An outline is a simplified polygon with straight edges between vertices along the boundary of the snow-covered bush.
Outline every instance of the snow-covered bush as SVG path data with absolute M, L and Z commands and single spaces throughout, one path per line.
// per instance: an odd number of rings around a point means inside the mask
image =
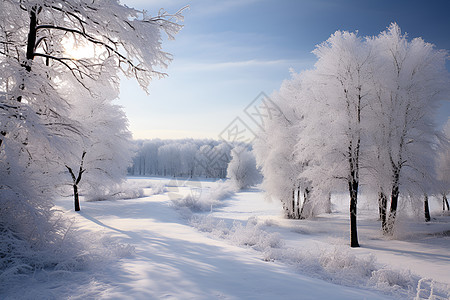
M 227 176 L 235 185 L 239 190 L 242 189 L 248 188 L 260 182 L 261 180 L 261 175 L 256 167 L 256 160 L 252 152 L 242 146 L 236 146 L 231 152 L 232 158 L 228 165 L 227 172 Z
M 256 218 L 251 218 L 244 225 L 240 222 L 234 222 L 229 234 L 229 239 L 235 244 L 241 246 L 249 246 L 259 251 L 264 251 L 271 248 L 280 248 L 283 244 L 280 234 L 276 233 L 269 233 L 261 229 L 263 225 L 259 223 Z
M 279 261 L 293 267 L 303 274 L 342 285 L 371 289 L 375 289 L 384 293 L 398 297 L 411 299 L 417 295 L 416 299 L 446 299 L 448 295 L 448 289 L 446 285 L 423 279 L 409 271 L 391 269 L 378 263 L 372 255 L 357 255 L 349 248 L 338 245 L 338 246 L 318 244 L 316 248 L 287 247 L 283 239 L 278 234 L 270 233 L 265 229 L 273 223 L 266 221 L 261 221 L 256 218 L 249 218 L 247 222 L 227 222 L 222 219 L 217 219 L 211 216 L 200 216 L 196 215 L 190 221 L 191 225 L 201 231 L 215 238 L 226 240 L 238 246 L 249 247 L 262 253 L 262 260 L 267 261 Z M 421 294 L 427 294 L 426 298 L 421 298 Z M 431 295 L 437 298 L 429 297 Z
M 216 220 L 209 216 L 196 216 L 190 220 L 191 225 L 201 231 L 210 233 L 215 237 L 225 239 L 230 241 L 234 244 L 240 246 L 247 246 L 259 251 L 266 251 L 272 248 L 278 248 L 284 245 L 279 233 L 269 233 L 261 229 L 265 225 L 258 222 L 258 218 L 251 218 L 244 224 L 241 222 L 236 221 L 230 226 L 227 225 L 224 220 Z
M 161 194 L 167 191 L 167 185 L 162 182 L 156 182 L 158 183 L 154 183 L 150 186 L 151 190 L 151 194 L 153 195 L 156 195 Z
M 217 200 L 210 198 L 201 197 L 197 197 L 189 193 L 189 194 L 181 198 L 177 199 L 172 199 L 172 203 L 177 207 L 182 207 L 187 208 L 193 212 L 200 212 L 211 211 L 213 206 L 214 206 L 219 203 L 218 202 Z
M 29 160 L 25 154 L 13 146 L 17 143 L 11 142 L 0 148 L 0 283 L 6 280 L 41 268 L 52 267 L 63 261 L 74 259 L 83 248 L 81 244 L 77 246 L 77 240 L 70 228 L 70 224 L 58 211 L 53 208 L 51 186 L 44 175 L 40 171 L 40 165 L 35 161 Z M 7 157 L 16 159 L 13 164 L 6 163 Z M 49 179 L 56 178 L 49 174 Z
M 98 201 L 111 200 L 128 199 L 132 199 L 139 198 L 144 196 L 144 189 L 140 188 L 129 187 L 124 184 L 120 184 L 116 185 L 102 188 L 92 189 L 88 190 L 88 192 L 85 197 L 85 201 Z
M 184 196 L 176 198 L 171 199 L 174 206 L 177 207 L 187 208 L 194 212 L 203 212 L 212 211 L 213 207 L 215 207 L 221 204 L 221 200 L 224 200 L 233 196 L 236 191 L 235 185 L 228 181 L 218 181 L 215 185 L 208 190 L 203 188 L 200 193 L 198 190 L 200 188 L 193 188 L 191 187 L 188 194 Z
M 215 199 L 218 200 L 224 200 L 231 197 L 237 192 L 235 187 L 232 182 L 228 181 L 217 181 L 215 186 L 209 189 L 208 194 L 209 192 L 209 198 Z

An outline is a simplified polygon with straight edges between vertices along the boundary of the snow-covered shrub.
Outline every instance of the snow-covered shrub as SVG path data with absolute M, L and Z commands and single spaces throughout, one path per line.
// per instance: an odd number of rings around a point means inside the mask
M 226 239 L 230 232 L 230 229 L 224 220 L 217 220 L 210 216 L 198 216 L 198 215 L 191 218 L 190 221 L 191 226 L 198 229 L 200 231 L 209 233 L 213 236 L 219 238 Z
M 269 233 L 261 229 L 261 225 L 256 218 L 250 218 L 244 226 L 241 222 L 235 222 L 232 227 L 230 231 L 229 238 L 234 244 L 242 246 L 249 246 L 259 251 L 263 251 L 267 249 L 274 248 L 280 248 L 283 244 L 280 234 L 276 233 Z
M 228 181 L 218 181 L 214 187 L 210 188 L 209 193 L 209 197 L 213 199 L 219 200 L 223 200 L 231 197 L 235 194 L 236 190 L 236 188 L 232 182 Z
M 57 210 L 53 209 L 52 196 L 47 182 L 42 179 L 43 175 L 38 172 L 38 166 L 35 162 L 26 160 L 21 155 L 17 155 L 15 164 L 7 164 L 4 159 L 5 153 L 13 157 L 15 155 L 8 150 L 15 150 L 5 146 L 0 152 L 0 284 L 10 279 L 42 268 L 53 267 L 59 263 L 73 258 L 77 256 L 78 251 L 82 251 L 82 246 L 77 244 L 75 235 L 70 229 L 70 223 Z
M 328 273 L 341 280 L 340 283 L 349 284 L 363 278 L 367 278 L 371 276 L 372 272 L 376 269 L 374 256 L 362 257 L 357 257 L 344 246 L 335 246 L 330 249 L 326 249 L 322 251 L 318 259 L 320 266 Z
M 175 207 L 181 207 L 190 209 L 193 212 L 203 212 L 212 211 L 213 207 L 220 205 L 221 203 L 220 201 L 233 196 L 235 192 L 235 185 L 227 181 L 218 181 L 215 186 L 207 190 L 199 192 L 196 190 L 199 188 L 191 188 L 190 192 L 186 195 L 180 198 L 175 198 L 171 199 Z
M 410 298 L 415 294 L 415 288 L 419 280 L 418 276 L 414 275 L 409 272 L 397 271 L 378 265 L 373 256 L 359 257 L 354 254 L 347 248 L 341 246 L 337 247 L 326 247 L 315 251 L 311 249 L 307 250 L 296 248 L 273 248 L 267 249 L 263 254 L 264 261 L 280 261 L 292 265 L 302 273 L 318 278 L 338 284 L 359 287 L 366 287 L 370 289 L 376 289 L 389 294 Z
M 344 246 L 317 246 L 317 249 L 304 249 L 297 247 L 285 247 L 285 243 L 279 235 L 271 233 L 264 229 L 271 223 L 259 222 L 257 218 L 251 218 L 245 223 L 240 222 L 228 223 L 222 219 L 217 219 L 211 216 L 200 216 L 196 215 L 190 220 L 190 224 L 201 232 L 206 232 L 213 237 L 226 240 L 238 246 L 249 247 L 261 252 L 263 261 L 278 261 L 288 264 L 295 268 L 301 273 L 338 284 L 362 288 L 375 289 L 387 294 L 403 298 L 413 298 L 416 294 L 421 295 L 425 294 L 435 296 L 427 298 L 416 297 L 416 299 L 448 299 L 448 287 L 433 282 L 425 286 L 425 284 L 420 285 L 420 277 L 408 271 L 397 271 L 378 264 L 373 256 L 357 256 L 348 248 Z
M 252 152 L 242 146 L 236 146 L 231 152 L 232 158 L 228 165 L 227 172 L 227 177 L 235 184 L 238 189 L 243 189 L 248 188 L 260 182 L 261 180 L 261 175 L 257 169 L 256 164 L 256 160 Z
M 177 207 L 184 207 L 189 209 L 193 212 L 201 212 L 208 211 L 212 210 L 212 206 L 218 204 L 218 201 L 214 199 L 210 198 L 201 197 L 197 197 L 189 193 L 189 194 L 181 198 L 176 199 L 172 199 L 172 203 Z
M 385 289 L 390 287 L 400 289 L 406 289 L 411 288 L 416 286 L 419 278 L 411 273 L 410 271 L 402 270 L 399 271 L 390 269 L 382 268 L 383 269 L 376 270 L 371 273 L 371 277 L 369 279 L 369 283 L 379 288 Z
M 156 183 L 152 183 L 150 187 L 152 189 L 151 193 L 152 195 L 156 195 L 164 193 L 167 191 L 167 185 L 162 182 L 158 182 Z
M 261 229 L 264 224 L 260 224 L 256 218 L 251 218 L 244 224 L 236 221 L 229 227 L 224 220 L 216 220 L 210 216 L 202 217 L 197 216 L 191 219 L 190 224 L 194 227 L 201 231 L 210 233 L 214 237 L 225 239 L 230 241 L 234 244 L 240 246 L 248 246 L 259 251 L 265 251 L 271 248 L 278 248 L 283 245 L 283 241 L 278 233 L 269 233 Z
M 126 183 L 122 184 L 119 184 L 111 186 L 105 186 L 101 188 L 93 189 L 89 190 L 85 197 L 85 201 L 100 201 L 109 200 L 128 199 L 132 199 L 139 198 L 144 196 L 144 191 L 142 188 L 138 188 L 130 186 Z

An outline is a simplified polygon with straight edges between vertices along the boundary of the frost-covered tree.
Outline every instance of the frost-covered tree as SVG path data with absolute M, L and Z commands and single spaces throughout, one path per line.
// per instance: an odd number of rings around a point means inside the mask
M 209 162 L 207 166 L 210 170 L 211 177 L 218 178 L 225 178 L 227 175 L 227 171 L 229 163 L 232 158 L 231 156 L 231 152 L 233 145 L 231 145 L 227 142 L 223 141 L 219 141 L 219 143 L 212 149 L 215 156 L 215 159 L 211 162 Z M 240 146 L 244 147 L 249 146 L 244 144 L 243 145 L 239 144 L 234 147 Z
M 197 151 L 197 147 L 193 144 L 191 143 L 188 143 L 181 145 L 180 150 L 181 165 L 182 171 L 182 175 L 187 176 L 191 178 L 195 175 L 195 168 L 196 164 L 195 157 Z
M 286 217 L 290 218 L 299 219 L 307 218 L 322 211 L 318 201 L 314 203 L 311 201 L 311 197 L 312 188 L 309 181 L 300 176 L 308 161 L 300 161 L 297 157 L 298 155 L 295 150 L 295 146 L 298 140 L 302 138 L 302 127 L 303 113 L 307 112 L 303 89 L 302 88 L 302 75 L 292 73 L 292 79 L 284 81 L 279 91 L 272 94 L 271 99 L 278 107 L 280 114 L 274 115 L 270 118 L 267 118 L 264 123 L 264 129 L 258 134 L 258 138 L 255 142 L 254 151 L 258 164 L 264 177 L 263 182 L 263 187 L 268 196 L 275 198 L 282 202 Z
M 338 31 L 325 42 L 319 45 L 313 52 L 318 58 L 314 71 L 307 73 L 310 102 L 314 102 L 315 107 L 305 114 L 305 125 L 302 136 L 297 145 L 297 150 L 302 161 L 309 161 L 308 168 L 304 171 L 304 176 L 312 181 L 314 188 L 330 190 L 330 187 L 340 186 L 339 182 L 345 183 L 350 197 L 350 207 L 351 247 L 359 247 L 357 235 L 357 204 L 360 181 L 361 165 L 363 161 L 361 148 L 363 136 L 362 132 L 367 103 L 370 99 L 369 93 L 370 75 L 369 68 L 372 57 L 372 53 L 368 44 L 354 33 Z
M 83 105 L 83 101 L 111 100 L 110 91 L 117 91 L 120 72 L 128 77 L 136 79 L 142 88 L 146 91 L 151 78 L 165 76 L 158 68 L 167 66 L 172 57 L 161 49 L 161 31 L 166 32 L 170 38 L 182 27 L 177 23 L 181 17 L 180 13 L 169 15 L 163 12 L 155 18 L 144 12 L 125 6 L 114 0 L 92 1 L 76 0 L 60 1 L 26 0 L 20 1 L 6 0 L 0 2 L 0 201 L 0 232 L 8 233 L 11 253 L 0 253 L 2 258 L 14 253 L 15 245 L 26 243 L 35 246 L 55 245 L 58 237 L 63 238 L 64 232 L 54 224 L 60 224 L 51 219 L 54 213 L 51 209 L 54 185 L 62 183 L 58 172 L 65 157 L 70 157 L 73 149 L 81 139 L 88 139 L 93 136 L 84 132 L 83 120 L 76 119 L 70 112 L 75 105 Z M 93 161 L 103 154 L 93 153 L 92 148 L 77 153 L 77 158 L 86 160 L 91 153 Z M 80 93 L 71 93 L 70 89 L 81 91 L 89 96 L 80 98 Z M 94 138 L 84 144 L 93 146 Z M 80 56 L 85 51 L 91 53 Z M 0 268 L 8 267 L 5 263 Z
M 433 45 L 426 43 L 421 38 L 408 41 L 395 23 L 386 30 L 374 38 L 360 38 L 354 33 L 338 31 L 313 51 L 318 59 L 314 69 L 303 72 L 284 84 L 278 93 L 273 96 L 284 113 L 283 118 L 270 119 L 255 146 L 258 161 L 265 176 L 264 187 L 273 193 L 279 188 L 281 198 L 289 199 L 290 187 L 299 183 L 312 188 L 311 201 L 314 207 L 333 192 L 348 191 L 350 200 L 351 247 L 358 247 L 356 219 L 358 197 L 361 184 L 365 185 L 365 192 L 378 194 L 383 231 L 392 234 L 400 192 L 410 199 L 423 199 L 423 195 L 430 195 L 436 188 L 434 157 L 442 139 L 436 129 L 434 114 L 440 100 L 448 97 L 448 74 L 445 68 L 446 52 L 436 50 Z M 388 198 L 391 198 L 389 219 L 387 213 Z
M 442 97 L 448 96 L 448 74 L 445 68 L 446 52 L 435 49 L 433 45 L 425 42 L 420 37 L 409 41 L 401 31 L 397 24 L 393 24 L 372 41 L 377 54 L 375 79 L 379 87 L 377 98 L 378 103 L 371 109 L 377 120 L 373 125 L 383 129 L 378 132 L 377 140 L 380 144 L 382 151 L 378 152 L 376 159 L 385 168 L 379 174 L 380 182 L 384 180 L 382 186 L 390 188 L 390 205 L 389 218 L 384 224 L 383 228 L 386 233 L 392 233 L 397 212 L 399 198 L 401 191 L 423 195 L 432 191 L 435 180 L 434 158 L 436 151 L 439 134 L 434 120 L 436 110 Z
M 436 162 L 438 185 L 438 190 L 442 199 L 442 203 L 443 211 L 450 211 L 450 209 L 447 195 L 450 193 L 450 117 L 446 123 L 443 129 L 443 137 L 441 140 L 438 155 L 436 158 Z
M 108 196 L 111 191 L 116 186 L 121 184 L 125 178 L 128 166 L 131 164 L 131 134 L 128 130 L 127 126 L 128 122 L 122 108 L 107 101 L 93 101 L 73 108 L 74 114 L 78 115 L 77 119 L 82 119 L 84 130 L 77 144 L 72 147 L 71 155 L 64 156 L 64 165 L 68 171 L 71 178 L 74 191 L 75 210 L 79 210 L 78 188 L 81 187 L 85 193 L 92 199 L 102 199 Z
M 239 190 L 243 189 L 248 188 L 260 182 L 261 178 L 261 175 L 257 169 L 256 164 L 256 160 L 252 152 L 246 148 L 242 146 L 236 146 L 231 152 L 231 160 L 228 165 L 227 172 L 227 176 Z
M 171 143 L 160 147 L 158 150 L 158 155 L 159 165 L 164 176 L 170 175 L 174 177 L 178 175 L 179 167 L 181 165 L 180 154 L 180 145 L 177 143 Z
M 135 141 L 136 152 L 133 160 L 133 164 L 129 169 L 129 175 L 148 175 L 167 176 L 198 177 L 225 178 L 228 164 L 230 160 L 230 146 L 227 142 L 207 139 L 195 139 L 165 140 L 153 139 L 155 140 Z

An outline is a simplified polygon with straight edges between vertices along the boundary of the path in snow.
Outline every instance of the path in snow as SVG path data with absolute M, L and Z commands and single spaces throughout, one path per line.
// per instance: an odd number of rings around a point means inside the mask
M 387 299 L 386 294 L 338 285 L 300 274 L 293 267 L 277 262 L 263 262 L 261 253 L 249 248 L 236 247 L 225 241 L 211 238 L 191 226 L 172 206 L 168 193 L 138 199 L 96 202 L 82 202 L 81 212 L 74 213 L 71 199 L 62 199 L 57 203 L 67 216 L 75 219 L 74 226 L 82 232 L 103 236 L 106 241 L 114 241 L 135 246 L 135 256 L 118 259 L 112 258 L 105 263 L 99 262 L 89 269 L 76 272 L 38 272 L 10 289 L 6 299 L 226 299 Z M 271 232 L 279 232 L 287 247 L 316 249 L 329 247 L 334 244 L 346 245 L 348 241 L 348 222 L 344 213 L 320 217 L 329 218 L 327 222 L 286 220 L 282 217 L 278 203 L 264 202 L 258 189 L 237 194 L 232 198 L 224 201 L 225 206 L 213 207 L 212 218 L 247 221 L 249 217 L 256 217 L 260 220 L 270 220 L 264 230 Z M 416 241 L 386 241 L 377 236 L 376 222 L 369 219 L 360 221 L 360 239 L 364 247 L 353 252 L 361 255 L 374 254 L 379 262 L 401 268 L 411 269 L 415 273 L 445 282 L 449 279 L 449 238 L 425 237 Z M 161 179 L 139 179 L 143 182 L 161 182 Z M 190 191 L 187 187 L 174 192 L 182 194 Z M 431 224 L 427 229 L 439 229 L 439 224 Z M 215 183 L 206 182 L 201 185 L 207 188 Z M 125 246 L 123 252 L 128 253 Z
M 71 296 L 75 298 L 79 295 L 95 295 L 100 298 L 117 299 L 385 299 L 385 296 L 359 289 L 340 286 L 294 273 L 290 268 L 277 263 L 268 263 L 261 260 L 255 251 L 232 246 L 224 242 L 211 239 L 185 224 L 178 213 L 170 207 L 167 195 L 159 195 L 135 200 L 82 203 L 82 211 L 78 214 L 71 212 L 71 202 L 60 202 L 69 215 L 74 216 L 80 229 L 90 231 L 101 231 L 115 237 L 123 243 L 128 243 L 136 246 L 136 254 L 134 258 L 124 258 L 119 261 L 92 275 L 96 283 L 85 284 L 72 292 Z M 90 292 L 85 291 L 86 286 L 90 287 Z

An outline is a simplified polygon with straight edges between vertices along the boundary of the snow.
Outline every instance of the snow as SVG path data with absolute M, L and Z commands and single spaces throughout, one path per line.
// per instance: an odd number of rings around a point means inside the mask
M 255 188 L 236 193 L 213 193 L 224 190 L 222 182 L 200 181 L 195 186 L 178 179 L 181 186 L 174 193 L 173 180 L 158 178 L 129 178 L 127 184 L 129 188 L 144 189 L 144 198 L 91 202 L 82 201 L 80 213 L 73 212 L 72 198 L 62 198 L 56 203 L 67 217 L 75 219 L 73 226 L 84 236 L 100 258 L 94 258 L 76 271 L 43 270 L 12 282 L 0 295 L 2 299 L 84 299 L 88 298 L 103 299 L 385 299 L 394 298 L 445 299 L 449 296 L 450 276 L 450 257 L 449 216 L 437 216 L 428 224 L 401 217 L 400 229 L 395 239 L 387 240 L 379 233 L 379 224 L 369 203 L 360 203 L 358 220 L 361 249 L 348 248 L 349 220 L 344 200 L 334 196 L 333 214 L 319 216 L 312 220 L 288 220 L 283 218 L 280 203 L 265 201 L 262 192 Z M 177 198 L 182 198 L 191 193 L 193 187 L 201 186 L 204 199 L 208 195 L 219 195 L 220 205 L 214 200 L 212 206 L 207 212 L 191 212 L 188 208 L 175 206 Z M 420 279 L 421 291 L 415 292 Z

